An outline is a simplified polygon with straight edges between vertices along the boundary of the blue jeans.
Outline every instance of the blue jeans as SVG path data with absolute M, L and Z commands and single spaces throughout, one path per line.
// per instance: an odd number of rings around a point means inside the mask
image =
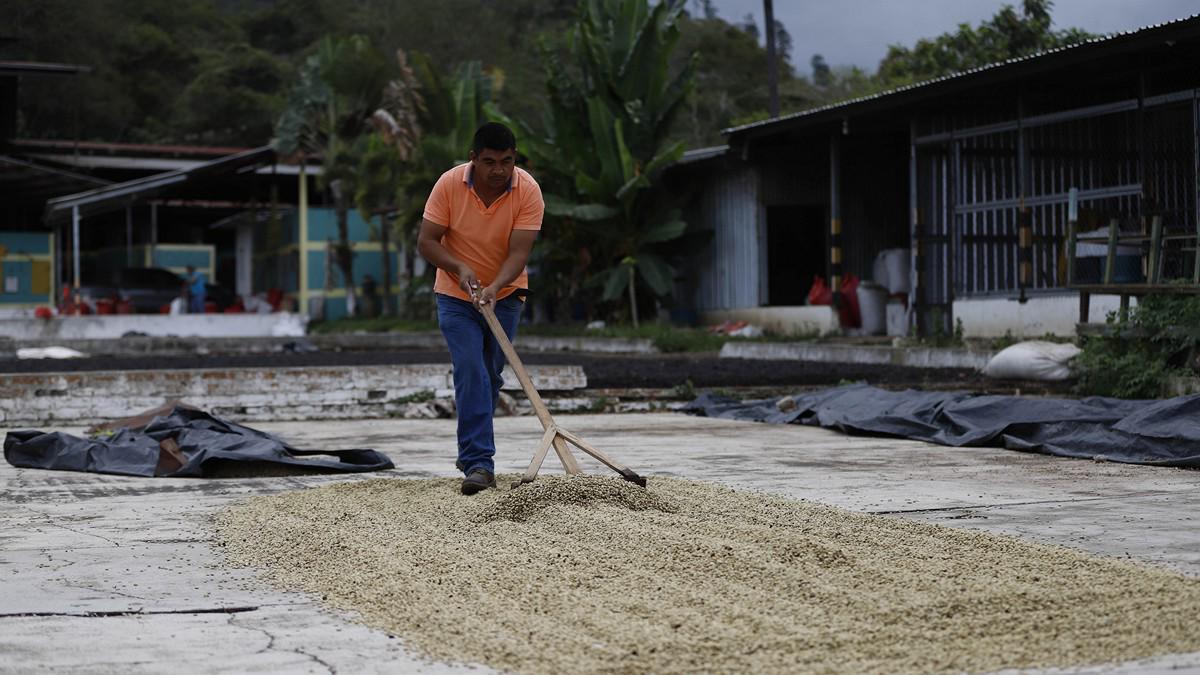
M 493 417 L 502 383 L 502 372 L 506 359 L 481 313 L 469 302 L 437 293 L 438 322 L 451 354 L 457 414 L 458 463 L 465 475 L 478 467 L 494 473 L 495 444 L 493 430 Z M 495 313 L 508 338 L 513 341 L 524 303 L 513 294 L 495 303 Z
M 188 313 L 205 313 L 205 303 L 206 299 L 205 295 L 199 295 L 193 294 L 189 296 Z

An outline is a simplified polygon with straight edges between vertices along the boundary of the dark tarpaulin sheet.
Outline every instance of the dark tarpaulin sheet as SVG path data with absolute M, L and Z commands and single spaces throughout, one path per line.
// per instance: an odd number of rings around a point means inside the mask
M 1165 466 L 1200 468 L 1200 394 L 1161 400 L 1127 400 L 1097 397 L 1078 399 L 1031 398 L 951 392 L 889 391 L 866 385 L 858 384 L 771 400 L 741 401 L 705 393 L 684 408 L 686 412 L 718 418 L 774 423 L 792 423 L 819 426 L 852 434 L 900 437 L 951 446 L 990 446 L 1062 456 Z
M 4 442 L 4 456 L 9 463 L 17 467 L 80 471 L 150 477 L 156 475 L 161 453 L 160 440 L 173 439 L 185 460 L 183 465 L 159 476 L 182 477 L 200 477 L 212 474 L 217 467 L 231 463 L 265 463 L 295 466 L 330 472 L 366 472 L 393 468 L 393 463 L 384 455 L 374 450 L 364 449 L 325 451 L 298 450 L 273 435 L 223 420 L 196 409 L 176 406 L 168 415 L 157 417 L 142 429 L 122 428 L 108 438 L 82 438 L 62 433 L 25 430 L 8 432 Z

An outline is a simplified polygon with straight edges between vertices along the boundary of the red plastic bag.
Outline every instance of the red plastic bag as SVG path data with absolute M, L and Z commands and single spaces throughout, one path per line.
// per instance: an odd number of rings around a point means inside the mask
M 852 274 L 848 274 L 841 280 L 840 289 L 842 300 L 839 310 L 839 321 L 843 327 L 858 327 L 861 323 L 861 318 L 857 295 L 857 290 L 859 283 L 858 277 Z M 814 277 L 813 283 L 808 294 L 808 305 L 832 305 L 832 290 L 820 275 Z
M 832 293 L 822 276 L 816 274 L 808 294 L 808 305 L 832 305 Z
M 852 274 L 848 274 L 842 279 L 841 286 L 842 304 L 839 310 L 842 327 L 859 327 L 861 323 L 861 315 L 858 302 L 857 291 L 859 283 L 858 277 Z

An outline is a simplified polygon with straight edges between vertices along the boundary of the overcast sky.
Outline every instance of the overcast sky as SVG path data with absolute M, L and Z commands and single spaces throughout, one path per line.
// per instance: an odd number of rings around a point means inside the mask
M 890 44 L 899 43 L 910 46 L 919 38 L 934 36 L 952 30 L 960 23 L 976 24 L 991 17 L 1004 4 L 1021 5 L 1019 0 L 863 0 L 773 0 L 776 19 L 784 24 L 794 41 L 793 63 L 801 74 L 810 74 L 809 61 L 812 54 L 821 53 L 830 65 L 856 65 L 873 72 Z M 1094 33 L 1107 33 L 1131 29 L 1200 13 L 1200 0 L 1056 0 L 1052 13 L 1055 28 L 1079 27 Z M 763 0 L 712 0 L 720 16 L 729 21 L 739 20 L 747 14 L 754 14 L 758 26 L 762 27 Z

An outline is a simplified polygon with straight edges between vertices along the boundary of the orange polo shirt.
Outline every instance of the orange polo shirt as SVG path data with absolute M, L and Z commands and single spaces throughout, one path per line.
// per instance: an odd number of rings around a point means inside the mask
M 444 173 L 436 183 L 425 206 L 424 219 L 447 228 L 441 243 L 456 257 L 472 268 L 483 285 L 488 285 L 495 279 L 508 253 L 509 238 L 513 230 L 540 230 L 543 218 L 544 204 L 540 187 L 530 174 L 519 167 L 515 167 L 508 190 L 486 207 L 473 188 L 472 163 L 465 163 Z M 457 275 L 439 268 L 436 273 L 434 292 L 469 301 L 471 297 L 461 289 Z M 506 297 L 519 289 L 528 289 L 528 273 L 526 268 L 516 279 L 497 294 L 497 299 Z

